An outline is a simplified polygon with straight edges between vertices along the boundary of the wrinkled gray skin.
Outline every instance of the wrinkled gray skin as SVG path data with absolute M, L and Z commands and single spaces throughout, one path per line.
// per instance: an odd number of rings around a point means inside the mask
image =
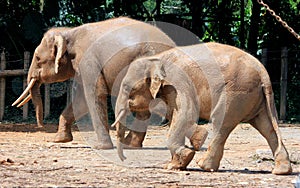
M 192 135 L 195 130 L 195 124 L 199 118 L 210 120 L 214 129 L 214 134 L 204 158 L 198 162 L 199 166 L 206 171 L 217 171 L 223 154 L 225 142 L 232 130 L 241 122 L 248 122 L 265 137 L 273 153 L 275 160 L 275 166 L 272 173 L 277 174 L 290 174 L 292 170 L 288 154 L 281 139 L 270 79 L 266 70 L 258 60 L 243 51 L 231 46 L 214 43 L 207 43 L 185 47 L 177 47 L 154 56 L 137 59 L 130 66 L 126 75 L 122 81 L 116 107 L 117 123 L 118 139 L 121 143 L 124 135 L 122 125 L 125 123 L 123 119 L 128 112 L 148 109 L 151 101 L 158 98 L 164 100 L 168 107 L 167 117 L 171 122 L 167 141 L 167 145 L 171 152 L 172 160 L 166 167 L 170 169 L 184 169 L 193 158 L 194 152 L 184 146 L 184 136 Z M 125 159 L 120 148 L 119 153 L 121 159 Z
M 39 126 L 43 126 L 43 108 L 39 88 L 42 83 L 46 83 L 61 82 L 74 77 L 77 84 L 73 100 L 78 108 L 74 109 L 72 103 L 66 107 L 60 116 L 58 131 L 55 138 L 55 142 L 67 142 L 72 140 L 71 126 L 75 120 L 74 112 L 76 114 L 76 118 L 81 117 L 89 111 L 91 116 L 93 125 L 98 137 L 99 143 L 96 147 L 105 149 L 113 147 L 108 131 L 107 108 L 106 102 L 107 94 L 110 94 L 112 86 L 118 73 L 136 58 L 142 56 L 153 55 L 171 48 L 176 44 L 165 34 L 157 28 L 148 24 L 128 18 L 118 18 L 95 23 L 86 24 L 73 28 L 55 28 L 51 29 L 45 33 L 40 45 L 36 48 L 28 74 L 28 84 L 34 79 L 34 85 L 30 90 L 30 96 L 35 106 L 37 122 Z M 131 133 L 128 142 L 135 146 L 140 146 L 145 134 L 135 133 Z M 139 136 L 134 144 L 131 142 L 135 135 Z

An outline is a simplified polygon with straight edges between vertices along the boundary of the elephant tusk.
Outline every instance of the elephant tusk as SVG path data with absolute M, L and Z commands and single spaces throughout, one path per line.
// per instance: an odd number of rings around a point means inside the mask
M 18 108 L 24 105 L 32 98 L 32 97 L 30 93 L 21 103 L 17 105 Z
M 34 77 L 29 83 L 27 87 L 20 96 L 12 105 L 13 106 L 14 106 L 19 103 L 20 103 L 23 98 L 25 98 L 25 97 L 29 91 L 34 85 L 36 81 L 36 80 Z
M 116 125 L 125 114 L 126 110 L 122 109 L 124 110 L 121 110 L 121 111 L 117 117 L 115 121 L 111 126 L 111 127 L 115 127 Z

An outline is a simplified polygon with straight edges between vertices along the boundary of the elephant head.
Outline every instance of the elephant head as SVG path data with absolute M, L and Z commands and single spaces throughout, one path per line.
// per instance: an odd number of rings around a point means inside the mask
M 125 128 L 122 124 L 126 123 L 124 119 L 130 111 L 148 111 L 153 112 L 153 109 L 157 110 L 156 106 L 157 102 L 162 100 L 164 102 L 165 114 L 164 114 L 171 124 L 178 124 L 178 126 L 184 126 L 188 127 L 185 131 L 191 131 L 191 133 L 183 132 L 179 134 L 192 135 L 194 131 L 192 127 L 198 118 L 199 112 L 197 105 L 198 102 L 195 96 L 195 89 L 187 72 L 175 63 L 173 63 L 179 60 L 176 56 L 172 54 L 173 49 L 154 56 L 140 58 L 131 63 L 124 78 L 123 78 L 117 100 L 115 110 L 116 120 L 112 126 L 116 126 L 117 132 L 117 144 L 118 154 L 121 160 L 126 159 L 123 153 L 122 143 L 124 143 Z M 167 52 L 171 54 L 166 56 Z
M 66 80 L 74 76 L 75 72 L 72 67 L 71 58 L 68 52 L 67 41 L 64 35 L 65 31 L 70 30 L 67 28 L 54 28 L 46 32 L 39 46 L 35 50 L 30 68 L 29 68 L 27 81 L 28 83 L 27 87 L 17 100 L 12 104 L 13 106 L 18 104 L 18 108 L 23 105 L 32 99 L 36 111 L 36 115 L 38 126 L 43 126 L 43 106 L 41 97 L 40 92 L 40 87 L 42 83 L 46 83 L 61 82 Z
M 149 106 L 151 101 L 156 98 L 157 93 L 158 93 L 161 86 L 166 75 L 164 69 L 159 62 L 159 59 L 152 57 L 142 58 L 133 62 L 129 67 L 126 75 L 122 81 L 119 94 L 117 99 L 116 106 L 115 114 L 117 114 L 116 120 L 120 120 L 129 110 L 134 111 L 145 111 L 149 110 Z
M 128 70 L 126 75 L 122 81 L 119 94 L 116 102 L 116 106 L 115 110 L 116 118 L 115 122 L 112 125 L 112 127 L 116 126 L 118 142 L 117 143 L 118 153 L 121 160 L 125 160 L 126 159 L 122 151 L 122 144 L 120 144 L 124 141 L 125 127 L 121 124 L 125 124 L 123 120 L 127 115 L 131 111 L 136 112 L 140 111 L 141 112 L 149 111 L 149 106 L 152 100 L 155 99 L 158 92 L 163 82 L 165 76 L 165 72 L 163 68 L 158 66 L 162 64 L 160 64 L 158 59 L 154 57 L 147 58 L 141 58 L 131 63 Z

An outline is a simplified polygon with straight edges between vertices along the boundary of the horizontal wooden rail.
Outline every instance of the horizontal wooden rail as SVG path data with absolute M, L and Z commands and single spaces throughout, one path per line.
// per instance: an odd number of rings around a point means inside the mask
M 28 71 L 26 71 L 23 69 L 17 69 L 15 70 L 0 70 L 0 77 L 13 76 L 22 76 L 27 75 Z

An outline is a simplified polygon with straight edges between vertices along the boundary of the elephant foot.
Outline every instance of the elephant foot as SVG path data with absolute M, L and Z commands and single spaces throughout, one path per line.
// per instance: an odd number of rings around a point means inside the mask
M 42 123 L 38 123 L 37 126 L 37 128 L 44 128 L 44 124 Z
M 187 166 L 193 158 L 196 152 L 188 148 L 184 148 L 179 151 L 180 152 L 175 152 L 175 153 L 172 158 L 172 161 L 165 166 L 165 169 L 172 170 L 185 170 Z
M 272 174 L 279 175 L 288 175 L 292 173 L 292 168 L 290 163 L 289 162 L 281 163 L 280 164 L 276 162 L 275 167 L 272 172 Z
M 142 147 L 142 143 L 144 139 L 146 133 L 144 132 L 142 132 L 130 131 L 126 137 L 123 144 L 125 145 L 124 148 L 140 148 Z
M 69 142 L 73 140 L 73 137 L 71 132 L 57 132 L 56 137 L 55 135 L 54 142 L 57 143 L 64 143 Z
M 93 149 L 101 150 L 102 148 L 102 150 L 105 149 L 113 149 L 113 144 L 111 143 L 103 143 L 93 146 Z
M 93 146 L 93 149 L 101 150 L 106 149 L 113 149 L 113 144 L 109 135 L 102 135 L 100 140 L 99 136 L 98 138 L 98 142 L 97 144 Z
M 288 175 L 292 173 L 292 169 L 290 161 L 287 156 L 288 155 L 284 155 L 286 154 L 280 156 L 280 154 L 276 157 L 275 162 L 275 166 L 272 172 L 273 174 L 278 175 Z
M 102 148 L 102 150 L 105 149 L 113 149 L 113 144 L 110 138 L 106 139 L 108 140 L 102 141 L 98 144 L 94 146 L 93 145 L 93 149 L 101 150 Z
M 195 131 L 190 139 L 191 145 L 193 146 L 194 150 L 199 151 L 201 147 L 204 143 L 208 135 L 208 131 L 205 128 L 198 125 Z
M 213 172 L 217 171 L 219 167 L 219 163 L 217 163 L 210 159 L 206 158 L 202 159 L 200 159 L 197 163 L 200 167 L 202 169 L 205 171 Z

